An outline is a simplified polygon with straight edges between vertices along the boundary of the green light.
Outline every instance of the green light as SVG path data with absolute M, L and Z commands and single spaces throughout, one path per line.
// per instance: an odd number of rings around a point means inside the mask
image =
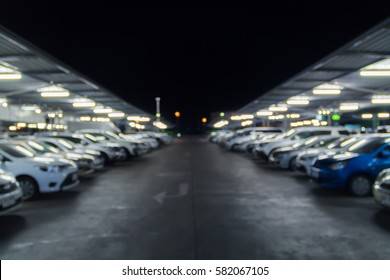
M 220 114 L 221 117 L 224 117 L 225 115 L 224 111 L 223 113 L 222 111 Z
M 161 116 L 160 112 L 159 114 L 158 112 L 156 115 L 157 118 L 160 118 Z
M 342 117 L 338 114 L 335 114 L 331 115 L 332 122 L 333 121 L 339 121 L 341 118 Z

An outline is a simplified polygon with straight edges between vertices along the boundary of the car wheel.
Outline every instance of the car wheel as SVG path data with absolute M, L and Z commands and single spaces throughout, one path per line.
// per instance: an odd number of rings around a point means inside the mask
M 20 176 L 22 177 L 18 177 L 17 180 L 18 181 L 23 192 L 23 199 L 26 200 L 32 199 L 33 197 L 37 195 L 38 191 L 38 186 L 35 180 L 29 177 L 25 176 Z
M 103 161 L 103 166 L 107 166 L 109 163 L 109 158 L 107 154 L 106 153 L 102 153 Z
M 366 196 L 370 194 L 372 190 L 372 183 L 369 177 L 364 175 L 357 175 L 353 177 L 352 177 L 349 182 L 349 189 L 350 191 L 353 195 L 361 197 Z
M 232 151 L 236 151 L 237 149 L 238 144 L 236 144 L 232 145 L 233 146 L 229 149 Z
M 294 157 L 290 160 L 289 165 L 289 169 L 293 171 L 297 170 L 296 161 L 296 159 L 298 158 Z

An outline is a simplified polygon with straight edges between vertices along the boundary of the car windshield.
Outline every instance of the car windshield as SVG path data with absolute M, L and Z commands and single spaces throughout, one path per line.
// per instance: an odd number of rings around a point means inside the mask
M 362 139 L 358 141 L 348 148 L 348 151 L 361 154 L 367 154 L 371 153 L 375 151 L 384 144 L 386 139 L 384 138 L 373 138 L 369 139 Z
M 358 140 L 358 138 L 356 137 L 350 137 L 352 138 L 344 139 L 339 139 L 331 143 L 326 147 L 329 149 L 337 149 L 346 148 L 348 147 Z
M 107 135 L 117 140 L 121 140 L 121 138 L 117 135 L 111 132 L 112 131 L 107 131 L 106 134 Z
M 92 135 L 87 133 L 87 134 L 84 135 L 86 139 L 92 142 L 93 143 L 97 143 L 99 142 L 97 138 Z
M 30 148 L 37 152 L 41 154 L 48 153 L 58 153 L 61 152 L 57 149 L 53 147 L 41 144 L 37 142 L 29 140 L 26 143 Z
M 75 148 L 73 144 L 73 143 L 68 140 L 64 139 L 59 139 L 58 142 L 67 149 L 70 150 L 74 150 Z
M 0 150 L 1 150 L 13 157 L 18 158 L 30 158 L 34 157 L 34 154 L 30 151 L 24 147 L 20 145 L 16 145 L 12 144 L 11 144 L 4 143 L 0 144 Z

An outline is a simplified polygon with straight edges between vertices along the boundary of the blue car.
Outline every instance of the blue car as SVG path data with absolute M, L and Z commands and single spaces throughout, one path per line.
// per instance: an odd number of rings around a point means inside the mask
M 371 194 L 373 183 L 380 172 L 385 169 L 390 167 L 390 135 L 384 136 L 375 136 L 371 138 L 366 138 L 359 141 L 354 144 L 344 153 L 325 157 L 319 157 L 315 163 L 312 170 L 311 177 L 320 183 L 323 187 L 330 188 L 348 188 L 353 195 L 358 196 L 366 196 Z

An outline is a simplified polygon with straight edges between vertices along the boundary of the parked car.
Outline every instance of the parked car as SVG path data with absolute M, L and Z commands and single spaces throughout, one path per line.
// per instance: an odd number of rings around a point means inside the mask
M 13 174 L 19 183 L 23 191 L 23 199 L 29 199 L 40 193 L 58 192 L 58 191 L 70 189 L 78 185 L 79 183 L 77 172 L 77 165 L 69 160 L 39 157 L 35 157 L 32 152 L 20 145 L 15 145 L 4 141 L 0 143 L 0 168 Z
M 348 188 L 353 195 L 358 196 L 365 196 L 370 194 L 372 190 L 372 186 L 376 178 L 381 171 L 390 167 L 390 135 L 385 137 L 375 136 L 371 138 L 363 138 L 352 145 L 345 153 L 329 156 L 319 157 L 315 162 L 311 173 L 311 177 L 320 183 L 323 187 L 330 188 Z
M 332 136 L 336 136 L 349 135 L 348 131 L 342 127 L 298 127 L 288 131 L 279 138 L 274 140 L 272 140 L 267 143 L 262 143 L 260 147 L 262 148 L 258 150 L 260 155 L 264 158 L 268 160 L 268 158 L 273 150 L 290 144 L 294 144 L 298 140 L 303 140 L 315 136 L 323 136 L 327 135 Z
M 77 134 L 91 135 L 97 139 L 99 141 L 104 142 L 108 141 L 113 142 L 119 145 L 123 148 L 125 149 L 126 155 L 126 159 L 142 154 L 145 151 L 140 151 L 138 146 L 137 145 L 126 140 L 120 137 L 114 133 L 110 131 L 101 130 L 93 129 L 84 129 L 82 130 L 76 131 Z
M 348 149 L 354 143 L 361 139 L 362 135 L 358 135 L 353 137 L 347 136 L 349 137 L 342 137 L 335 141 L 325 146 L 313 148 L 313 147 L 299 152 L 296 159 L 295 164 L 295 169 L 303 172 L 310 176 L 311 170 L 313 166 L 316 159 L 321 155 L 328 155 L 328 156 L 336 154 Z
M 377 203 L 382 206 L 386 208 L 390 208 L 390 169 L 384 169 L 378 176 L 374 184 L 373 191 L 374 198 Z
M 280 167 L 284 169 L 288 169 L 292 170 L 296 169 L 296 159 L 299 153 L 303 150 L 311 148 L 319 148 L 323 147 L 339 138 L 336 136 L 315 136 L 304 140 L 297 140 L 294 144 L 282 147 L 275 149 L 271 153 L 269 157 L 269 161 L 275 163 L 279 163 Z
M 231 138 L 225 140 L 223 143 L 224 148 L 228 149 L 229 150 L 236 150 L 237 146 L 244 142 L 251 141 L 255 140 L 262 135 L 268 133 L 280 133 L 283 131 L 279 128 L 265 127 L 250 127 L 252 128 L 248 128 L 236 131 L 235 135 Z
M 16 210 L 22 205 L 22 201 L 23 193 L 21 188 L 15 177 L 10 173 L 0 169 L 0 215 L 4 215 Z
M 66 159 L 74 162 L 77 166 L 78 170 L 77 174 L 80 176 L 84 176 L 93 173 L 95 169 L 100 169 L 104 165 L 101 163 L 93 164 L 97 160 L 92 155 L 76 153 L 74 152 L 66 152 L 59 149 L 39 139 L 28 139 L 24 140 L 11 140 L 9 144 L 20 145 L 24 147 L 33 153 L 35 157 L 45 157 L 59 159 Z
M 116 143 L 107 141 L 105 142 L 99 142 L 96 138 L 91 135 L 87 134 L 78 134 L 62 132 L 47 132 L 43 133 L 36 134 L 36 136 L 41 137 L 45 137 L 60 138 L 65 139 L 73 143 L 74 146 L 78 149 L 86 150 L 87 149 L 91 149 L 97 151 L 99 151 L 103 159 L 103 165 L 107 165 L 111 162 L 124 160 L 126 157 L 126 153 L 124 149 Z

